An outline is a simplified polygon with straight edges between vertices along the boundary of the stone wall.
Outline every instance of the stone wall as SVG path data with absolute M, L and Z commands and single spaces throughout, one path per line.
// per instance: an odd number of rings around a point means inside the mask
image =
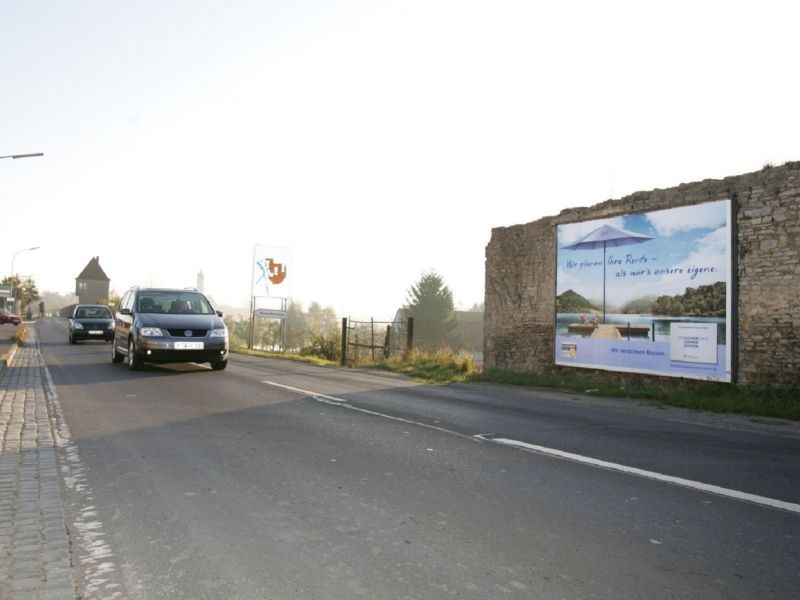
M 635 193 L 622 199 L 607 201 L 593 206 L 565 210 L 558 215 L 526 224 L 494 229 L 486 249 L 484 358 L 485 367 L 544 374 L 557 372 L 611 379 L 622 383 L 652 379 L 664 383 L 675 378 L 634 375 L 554 365 L 556 272 L 556 225 L 732 198 L 736 199 L 737 243 L 733 250 L 738 300 L 738 336 L 732 349 L 735 381 L 744 384 L 765 384 L 783 387 L 800 387 L 800 224 L 800 161 L 743 175 L 680 185 L 674 188 Z

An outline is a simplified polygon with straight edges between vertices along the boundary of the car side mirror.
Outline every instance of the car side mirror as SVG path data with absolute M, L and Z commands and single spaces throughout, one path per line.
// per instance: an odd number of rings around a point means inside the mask
M 218 315 L 221 319 L 223 316 L 223 312 L 219 310 L 216 311 L 217 317 Z
M 128 308 L 124 308 L 120 310 L 120 314 L 123 315 L 127 316 L 131 316 L 132 314 L 131 310 Z

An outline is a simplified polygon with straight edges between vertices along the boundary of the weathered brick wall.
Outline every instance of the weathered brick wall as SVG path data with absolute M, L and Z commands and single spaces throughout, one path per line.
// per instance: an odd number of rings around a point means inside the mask
M 800 161 L 743 175 L 680 185 L 674 188 L 635 193 L 619 200 L 610 200 L 594 206 L 564 210 L 558 215 L 522 225 L 494 229 L 486 249 L 484 362 L 486 367 L 537 373 L 566 372 L 631 382 L 649 378 L 647 376 L 554 366 L 556 270 L 556 226 L 560 224 L 657 210 L 736 197 L 738 238 L 733 252 L 738 261 L 738 352 L 733 358 L 737 368 L 739 383 L 800 387 L 800 222 Z M 670 378 L 652 377 L 663 383 Z

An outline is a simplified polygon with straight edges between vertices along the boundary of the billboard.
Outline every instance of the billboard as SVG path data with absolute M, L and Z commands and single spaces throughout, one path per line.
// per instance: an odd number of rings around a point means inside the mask
M 569 366 L 723 381 L 731 381 L 732 294 L 731 251 L 731 201 L 727 199 L 694 205 L 557 226 L 556 322 L 555 363 Z

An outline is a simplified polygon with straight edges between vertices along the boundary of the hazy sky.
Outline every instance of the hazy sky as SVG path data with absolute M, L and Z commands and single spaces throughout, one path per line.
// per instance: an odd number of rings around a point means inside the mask
M 42 249 L 17 256 L 16 272 L 34 276 L 42 290 L 73 291 L 75 276 L 95 254 L 120 293 L 133 284 L 191 286 L 202 268 L 208 292 L 224 303 L 247 303 L 253 248 L 258 243 L 292 248 L 292 294 L 306 305 L 314 299 L 346 315 L 390 318 L 422 271 L 441 272 L 462 307 L 483 300 L 485 246 L 493 227 L 522 223 L 637 191 L 742 173 L 800 158 L 798 2 L 551 2 L 223 0 L 109 2 L 4 0 L 0 5 L 0 155 L 44 151 L 44 158 L 0 161 L 0 273 L 8 273 L 15 251 L 39 244 Z

